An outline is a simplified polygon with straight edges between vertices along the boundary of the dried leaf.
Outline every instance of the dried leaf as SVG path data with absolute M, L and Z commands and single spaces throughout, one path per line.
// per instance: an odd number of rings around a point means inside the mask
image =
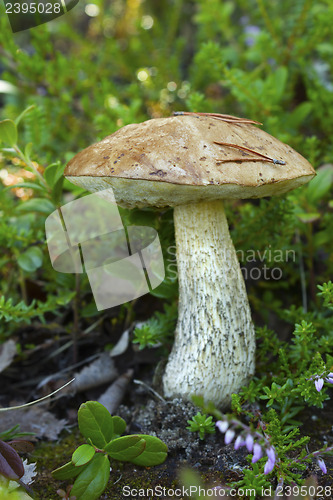
M 116 345 L 113 348 L 109 353 L 110 357 L 115 357 L 120 355 L 124 353 L 128 347 L 129 343 L 129 329 L 128 329 L 124 331 Z
M 19 423 L 21 432 L 31 432 L 35 433 L 37 437 L 41 438 L 43 437 L 52 440 L 56 440 L 59 434 L 63 429 L 66 423 L 66 419 L 59 420 L 51 413 L 43 409 L 44 408 L 35 406 L 27 410 L 15 410 L 1 415 L 0 426 L 0 432 L 7 430 L 8 429 Z
M 16 343 L 12 340 L 9 340 L 5 342 L 0 346 L 0 372 L 4 371 L 11 363 L 17 353 L 16 347 Z
M 81 372 L 75 374 L 75 380 L 70 389 L 80 392 L 87 390 L 112 381 L 117 377 L 118 373 L 114 362 L 107 353 L 102 353 L 100 357 L 92 362 L 91 364 L 81 370 Z
M 0 440 L 0 474 L 9 479 L 13 480 L 17 480 L 21 478 L 24 474 L 24 468 L 23 463 L 21 459 L 17 453 L 9 444 L 4 442 Z
M 16 440 L 6 441 L 19 453 L 29 453 L 33 451 L 34 449 L 34 444 L 30 441 L 23 439 L 14 439 Z
M 131 369 L 124 374 L 119 377 L 100 397 L 98 401 L 100 403 L 107 408 L 112 415 L 117 409 L 120 405 L 126 391 L 128 385 L 133 375 L 134 371 Z

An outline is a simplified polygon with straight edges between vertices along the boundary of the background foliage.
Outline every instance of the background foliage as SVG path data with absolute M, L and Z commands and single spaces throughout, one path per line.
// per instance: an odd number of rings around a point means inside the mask
M 310 184 L 282 197 L 257 201 L 229 202 L 228 207 L 230 226 L 236 248 L 246 253 L 250 249 L 260 252 L 271 250 L 263 262 L 268 266 L 282 268 L 282 279 L 246 279 L 255 324 L 259 327 L 256 380 L 241 395 L 236 405 L 238 414 L 245 403 L 257 401 L 262 411 L 273 406 L 286 430 L 296 425 L 293 419 L 306 404 L 320 406 L 328 396 L 326 387 L 319 394 L 310 378 L 311 374 L 333 371 L 332 285 L 325 285 L 333 275 L 332 233 L 333 127 L 333 44 L 332 33 L 333 3 L 329 0 L 271 0 L 159 0 L 95 0 L 91 3 L 82 0 L 72 11 L 51 23 L 13 35 L 5 15 L 0 16 L 0 119 L 17 119 L 24 109 L 30 108 L 18 124 L 18 150 L 3 144 L 0 162 L 0 337 L 3 341 L 32 320 L 65 324 L 68 334 L 99 320 L 86 279 L 54 272 L 45 249 L 44 218 L 58 206 L 84 193 L 61 178 L 65 163 L 78 151 L 127 124 L 155 117 L 168 116 L 175 110 L 229 113 L 261 121 L 265 130 L 295 148 L 316 167 L 318 175 Z M 160 300 L 159 311 L 134 334 L 134 341 L 142 347 L 157 345 L 170 347 L 176 313 L 177 283 L 169 272 L 167 279 L 153 294 Z M 150 224 L 159 231 L 167 264 L 172 261 L 169 250 L 173 243 L 172 211 L 147 211 L 122 212 L 125 222 Z M 115 321 L 121 325 L 136 314 L 131 304 L 120 307 Z M 276 263 L 273 252 L 294 250 L 294 258 Z M 249 271 L 253 263 L 246 260 L 240 263 Z M 255 265 L 260 267 L 264 264 L 257 257 Z

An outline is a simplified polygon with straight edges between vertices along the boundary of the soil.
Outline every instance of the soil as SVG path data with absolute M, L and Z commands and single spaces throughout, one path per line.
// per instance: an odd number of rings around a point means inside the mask
M 184 484 L 182 477 L 184 470 L 189 469 L 198 473 L 198 478 L 191 478 L 191 485 L 197 485 L 200 477 L 201 485 L 208 489 L 229 484 L 242 478 L 244 469 L 249 466 L 246 457 L 248 453 L 244 448 L 235 451 L 232 444 L 225 445 L 223 435 L 217 431 L 200 440 L 198 434 L 187 430 L 187 421 L 197 413 L 198 409 L 192 404 L 179 399 L 163 402 L 140 387 L 134 386 L 130 398 L 137 400 L 134 405 L 121 405 L 116 413 L 128 422 L 128 433 L 145 433 L 157 436 L 168 445 L 169 453 L 165 463 L 157 467 L 144 468 L 125 463 L 113 462 L 109 485 L 101 499 L 123 500 L 127 498 L 166 499 L 172 498 L 187 499 L 186 491 L 179 490 Z M 34 490 L 42 500 L 52 500 L 61 498 L 55 493 L 58 487 L 65 488 L 66 484 L 53 480 L 50 471 L 68 461 L 75 446 L 84 443 L 76 430 L 61 440 L 57 446 L 44 445 L 36 450 L 38 468 L 41 472 L 34 485 Z M 302 434 L 311 436 L 309 448 L 313 450 L 333 441 L 333 434 L 331 420 L 333 406 L 332 402 L 328 402 L 322 410 L 311 411 L 305 410 L 302 416 Z M 329 471 L 333 469 L 333 457 L 329 457 L 324 459 L 329 472 L 325 476 L 316 463 L 311 464 L 303 474 L 304 478 L 311 476 L 315 478 L 319 486 L 327 487 L 326 491 L 333 492 L 333 478 Z M 325 500 L 333 498 L 332 494 L 315 497 Z M 237 499 L 247 498 L 243 496 L 232 496 Z M 272 493 L 276 485 L 272 484 Z M 201 495 L 194 498 L 205 498 Z M 258 496 L 256 498 L 270 498 Z
M 244 448 L 235 451 L 232 444 L 225 446 L 223 436 L 218 430 L 201 441 L 198 434 L 187 430 L 188 422 L 199 411 L 193 404 L 177 399 L 173 401 L 163 401 L 147 388 L 152 385 L 155 368 L 158 361 L 167 355 L 153 349 L 140 350 L 130 342 L 127 350 L 115 359 L 120 374 L 133 368 L 135 378 L 145 381 L 146 385 L 131 382 L 121 405 L 115 413 L 126 419 L 128 433 L 143 433 L 155 435 L 167 444 L 169 451 L 167 459 L 162 465 L 149 468 L 137 467 L 127 463 L 113 462 L 109 484 L 101 499 L 123 500 L 129 498 L 165 499 L 174 497 L 171 490 L 181 487 L 185 482 L 198 485 L 199 478 L 205 487 L 223 486 L 242 479 L 244 470 L 250 465 L 246 459 L 247 453 Z M 72 353 L 58 348 L 67 343 L 69 338 L 61 326 L 57 332 L 53 325 L 33 324 L 17 331 L 17 337 L 23 352 L 27 341 L 37 346 L 29 356 L 25 355 L 0 377 L 3 390 L 3 405 L 10 406 L 14 394 L 25 401 L 41 396 L 37 393 L 31 394 L 31 387 L 35 388 L 40 380 L 72 364 Z M 50 472 L 69 461 L 74 449 L 85 442 L 77 429 L 77 411 L 81 403 L 90 400 L 97 400 L 100 394 L 106 390 L 107 386 L 74 395 L 67 395 L 49 404 L 48 409 L 59 419 L 66 419 L 69 424 L 62 432 L 58 440 L 50 442 L 43 438 L 37 442 L 34 453 L 27 458 L 29 462 L 37 462 L 37 476 L 32 486 L 37 500 L 60 500 L 56 492 L 60 488 L 66 489 L 68 483 L 54 480 Z M 128 318 L 120 320 L 119 311 L 112 312 L 112 316 L 105 318 L 99 328 L 79 340 L 79 360 L 82 364 L 92 354 L 102 352 L 108 343 L 116 344 L 125 329 L 132 323 Z M 319 449 L 326 443 L 333 443 L 332 419 L 333 411 L 333 401 L 326 401 L 323 409 L 307 409 L 296 417 L 303 422 L 300 433 L 310 436 L 309 451 Z M 310 464 L 303 477 L 315 476 L 319 486 L 327 486 L 326 493 L 333 491 L 333 457 L 326 457 L 328 473 L 324 475 L 316 463 Z M 151 298 L 138 302 L 135 318 L 139 321 L 148 318 L 156 307 L 162 308 L 159 302 Z M 184 469 L 195 471 L 199 477 L 184 478 Z M 333 495 L 317 495 L 318 499 L 329 500 Z M 188 499 L 184 493 L 173 498 Z M 67 324 L 69 318 L 64 315 L 62 323 Z M 153 387 L 159 393 L 158 384 Z M 246 497 L 232 496 L 236 499 Z

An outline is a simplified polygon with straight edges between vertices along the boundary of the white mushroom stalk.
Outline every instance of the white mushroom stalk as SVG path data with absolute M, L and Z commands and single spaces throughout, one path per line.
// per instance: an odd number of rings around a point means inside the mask
M 221 407 L 227 407 L 230 403 L 232 393 L 238 391 L 242 385 L 248 383 L 255 370 L 255 333 L 245 286 L 235 249 L 230 235 L 222 201 L 213 201 L 175 207 L 174 212 L 179 288 L 179 313 L 175 341 L 163 378 L 164 392 L 167 397 L 180 396 L 187 399 L 194 394 L 202 394 L 206 402 L 210 400 Z

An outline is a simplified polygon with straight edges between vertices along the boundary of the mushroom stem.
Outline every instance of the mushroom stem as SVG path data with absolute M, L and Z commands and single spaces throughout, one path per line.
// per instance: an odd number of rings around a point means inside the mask
M 231 394 L 238 391 L 242 385 L 246 384 L 254 373 L 255 363 L 255 334 L 244 281 L 234 246 L 231 239 L 222 201 L 213 201 L 175 207 L 174 212 L 179 288 L 179 313 L 174 345 L 168 361 L 163 379 L 164 391 L 167 397 L 180 396 L 188 400 L 192 394 L 202 394 L 206 402 L 210 400 L 220 407 L 227 407 L 231 401 Z

